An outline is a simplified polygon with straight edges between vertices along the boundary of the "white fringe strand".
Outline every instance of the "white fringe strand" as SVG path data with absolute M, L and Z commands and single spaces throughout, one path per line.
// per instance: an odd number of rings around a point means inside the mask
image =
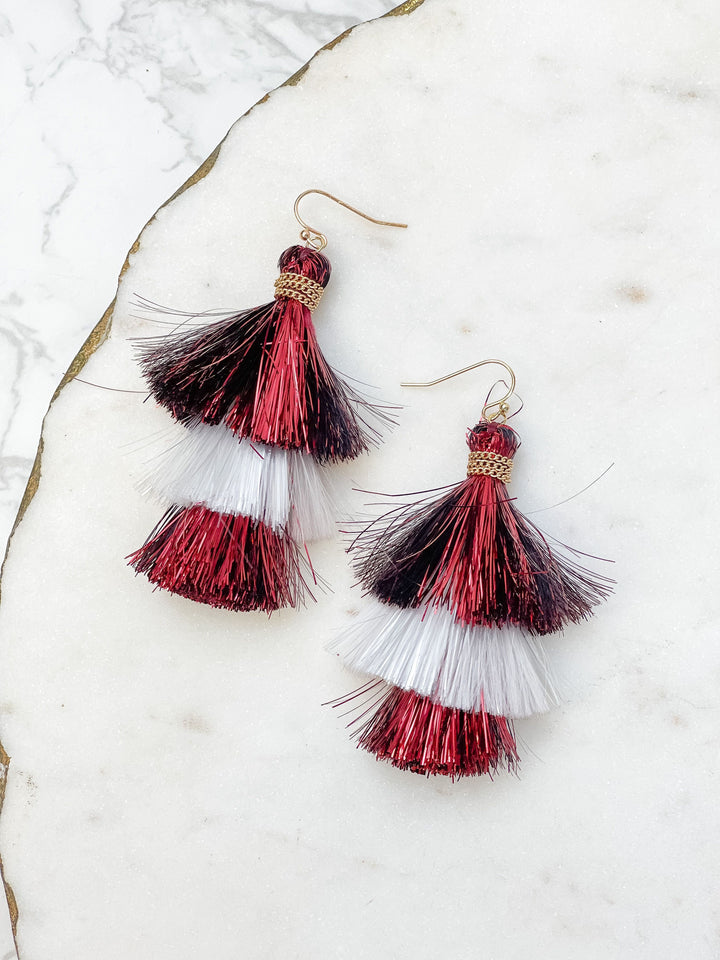
M 284 531 L 297 540 L 320 540 L 335 534 L 339 506 L 327 469 L 319 465 L 311 455 L 295 450 L 287 450 L 239 438 L 225 426 L 199 423 L 183 429 L 180 440 L 150 460 L 146 474 L 138 483 L 139 491 L 167 505 L 189 506 L 200 503 L 216 512 L 248 516 L 262 521 L 276 531 Z
M 556 686 L 540 641 L 515 627 L 491 628 L 461 624 L 448 610 L 423 607 L 408 609 L 386 606 L 376 601 L 368 614 L 347 629 L 328 646 L 351 669 L 380 678 L 388 683 L 432 698 L 444 706 L 476 712 L 483 706 L 486 712 L 510 718 L 518 718 L 545 711 L 559 702 Z

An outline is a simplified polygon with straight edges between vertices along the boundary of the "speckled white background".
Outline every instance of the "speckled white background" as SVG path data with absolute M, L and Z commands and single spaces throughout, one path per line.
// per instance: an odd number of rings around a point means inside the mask
M 320 545 L 312 555 L 335 589 L 314 607 L 272 617 L 232 615 L 152 592 L 122 564 L 158 516 L 133 490 L 138 440 L 164 425 L 164 415 L 133 398 L 69 385 L 49 416 L 41 487 L 13 541 L 0 609 L 5 683 L 1 739 L 13 757 L 0 846 L 21 907 L 20 947 L 26 957 L 277 957 L 487 957 L 496 960 L 716 957 L 718 682 L 715 462 L 717 254 L 718 13 L 702 0 L 661 13 L 649 2 L 542 6 L 429 0 L 411 16 L 363 27 L 315 64 L 300 86 L 280 91 L 234 129 L 212 174 L 163 212 L 146 233 L 123 283 L 112 337 L 85 369 L 90 379 L 137 384 L 126 338 L 145 329 L 126 307 L 133 291 L 179 306 L 249 305 L 268 297 L 278 253 L 295 235 L 287 202 L 312 180 L 383 216 L 408 219 L 408 232 L 383 231 L 314 200 L 307 213 L 327 226 L 334 277 L 315 320 L 330 360 L 395 399 L 400 379 L 429 377 L 488 354 L 512 361 L 525 408 L 515 422 L 523 440 L 511 489 L 527 512 L 572 496 L 614 460 L 615 468 L 582 496 L 532 517 L 561 540 L 615 559 L 619 590 L 593 621 L 550 641 L 549 651 L 570 685 L 563 708 L 517 725 L 524 760 L 520 777 L 449 783 L 399 773 L 353 749 L 338 718 L 318 705 L 354 684 L 321 646 L 361 606 L 337 542 Z M 351 485 L 390 492 L 440 485 L 463 475 L 463 429 L 477 416 L 488 381 L 481 373 L 406 398 L 400 426 L 381 451 L 339 472 Z

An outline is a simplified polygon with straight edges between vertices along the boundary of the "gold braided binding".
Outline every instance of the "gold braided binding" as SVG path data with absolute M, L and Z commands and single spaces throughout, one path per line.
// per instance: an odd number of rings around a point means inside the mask
M 507 484 L 511 479 L 513 462 L 511 458 L 487 451 L 475 451 L 468 454 L 467 476 L 486 475 L 498 479 Z
M 283 272 L 275 282 L 275 298 L 285 297 L 296 300 L 307 306 L 311 312 L 315 310 L 321 300 L 324 290 L 323 286 L 311 279 L 300 274 Z

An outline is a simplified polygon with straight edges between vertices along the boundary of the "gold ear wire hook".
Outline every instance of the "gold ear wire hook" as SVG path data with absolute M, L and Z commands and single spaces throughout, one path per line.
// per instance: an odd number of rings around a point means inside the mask
M 407 229 L 407 224 L 381 220 L 368 215 L 324 190 L 312 188 L 304 191 L 296 198 L 294 206 L 294 216 L 303 228 L 299 236 L 313 249 L 320 251 L 327 245 L 327 238 L 319 231 L 307 224 L 299 215 L 299 203 L 306 196 L 313 193 L 326 197 L 363 218 L 376 224 Z
M 470 365 L 441 377 L 427 382 L 419 383 L 404 382 L 399 385 L 403 387 L 430 387 L 485 365 L 492 364 L 498 364 L 505 368 L 510 377 L 510 384 L 507 393 L 498 400 L 486 403 L 482 410 L 482 418 L 487 420 L 494 421 L 502 418 L 501 422 L 505 423 L 509 409 L 508 401 L 513 394 L 516 383 L 514 371 L 506 362 L 496 359 L 488 359 Z M 486 412 L 497 406 L 497 411 L 491 415 Z

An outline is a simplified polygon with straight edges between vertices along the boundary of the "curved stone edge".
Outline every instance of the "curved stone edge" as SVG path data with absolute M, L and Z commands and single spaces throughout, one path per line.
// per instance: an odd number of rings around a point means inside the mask
M 2 598 L 2 576 L 14 534 L 22 520 L 39 486 L 42 470 L 45 420 L 56 399 L 67 384 L 77 376 L 93 354 L 105 340 L 110 331 L 118 292 L 73 359 L 53 394 L 42 422 L 40 437 L 36 454 L 28 481 L 9 536 L 0 570 L 0 603 Z M 207 175 L 213 167 L 220 153 L 222 146 L 230 131 L 229 131 L 212 152 L 184 183 L 162 204 L 145 224 L 127 254 L 118 276 L 118 287 L 129 266 L 130 257 L 140 249 L 142 236 L 146 229 L 154 220 L 158 212 Z M 299 70 L 277 87 L 267 93 L 243 114 L 232 126 L 268 100 L 275 90 L 296 85 L 309 68 L 316 55 L 336 47 L 361 24 L 357 24 L 342 33 L 319 49 Z M 3 862 L 0 854 L 0 879 L 3 885 L 9 913 L 16 952 L 18 956 L 17 931 L 19 912 L 13 889 L 6 879 Z M 11 759 L 0 741 L 0 816 L 2 811 Z M 421 6 L 425 0 L 406 0 L 378 19 L 408 15 Z

